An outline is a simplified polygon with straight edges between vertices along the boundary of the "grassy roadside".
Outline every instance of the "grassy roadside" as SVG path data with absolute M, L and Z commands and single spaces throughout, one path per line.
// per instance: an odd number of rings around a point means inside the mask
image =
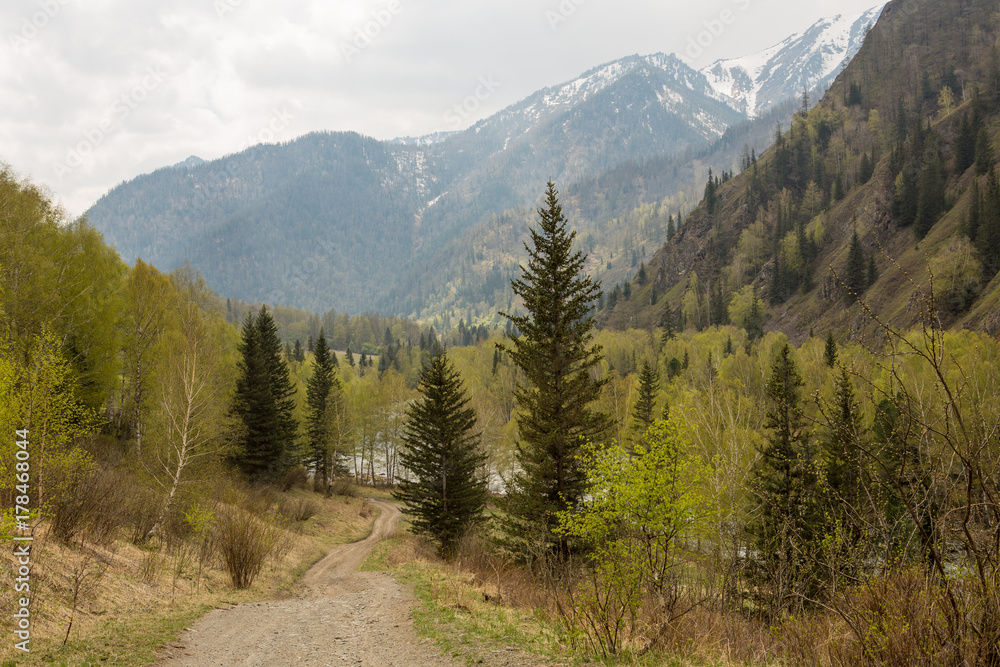
M 410 534 L 404 521 L 395 535 L 377 545 L 361 570 L 387 572 L 412 589 L 419 603 L 413 612 L 415 628 L 421 636 L 432 639 L 442 651 L 470 664 L 569 665 L 585 662 L 585 654 L 577 651 L 565 627 L 527 609 L 509 607 L 487 601 L 487 596 L 494 600 L 497 593 L 496 586 L 479 580 L 473 575 L 436 557 L 433 545 L 426 540 Z
M 412 589 L 418 602 L 413 612 L 415 628 L 421 636 L 431 639 L 444 653 L 470 665 L 629 665 L 643 667 L 729 667 L 744 663 L 679 647 L 678 655 L 651 652 L 641 656 L 624 653 L 616 658 L 605 658 L 595 655 L 580 631 L 529 605 L 508 605 L 499 600 L 497 582 L 483 580 L 457 563 L 449 563 L 437 557 L 433 544 L 410 533 L 405 521 L 392 537 L 379 543 L 362 566 L 361 570 L 387 572 Z M 525 584 L 509 580 L 503 582 L 503 596 Z
M 336 545 L 354 541 L 368 536 L 379 511 L 362 498 L 338 496 L 327 499 L 298 488 L 277 496 L 278 504 L 314 503 L 315 513 L 304 521 L 285 520 L 281 542 L 250 590 L 234 590 L 216 555 L 199 564 L 196 544 L 175 541 L 141 548 L 121 539 L 107 546 L 66 546 L 54 538 L 39 539 L 32 555 L 32 630 L 30 654 L 15 650 L 8 618 L 0 651 L 0 665 L 148 665 L 154 662 L 162 646 L 173 641 L 192 621 L 214 608 L 288 595 L 304 572 Z M 11 551 L 5 549 L 0 587 L 13 592 Z M 69 640 L 63 645 L 72 612 L 72 597 L 77 588 L 79 592 Z

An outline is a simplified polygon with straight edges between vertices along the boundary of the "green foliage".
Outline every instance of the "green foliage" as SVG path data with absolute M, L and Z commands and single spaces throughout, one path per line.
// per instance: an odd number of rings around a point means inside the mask
M 118 356 L 120 344 L 118 328 L 121 282 L 126 269 L 113 249 L 104 244 L 100 234 L 82 220 L 71 222 L 42 189 L 19 179 L 8 167 L 0 164 L 0 326 L 18 355 L 25 355 L 45 326 L 57 337 L 75 376 L 79 397 L 92 409 L 104 408 L 107 396 L 119 385 L 120 364 Z
M 837 559 L 842 572 L 851 569 L 847 561 L 859 554 L 858 543 L 863 537 L 865 522 L 861 517 L 866 508 L 865 490 L 873 488 L 864 477 L 866 444 L 863 440 L 864 434 L 861 409 L 857 401 L 851 379 L 845 367 L 841 366 L 835 385 L 834 402 L 829 408 L 832 420 L 822 444 L 822 464 L 823 476 L 820 492 L 824 506 L 825 534 L 835 546 L 836 553 L 826 555 Z
M 869 152 L 864 152 L 862 155 L 860 164 L 858 170 L 858 182 L 860 185 L 864 185 L 870 180 L 874 173 L 875 167 L 875 163 Z
M 254 481 L 278 479 L 292 462 L 297 428 L 293 413 L 295 406 L 294 396 L 295 390 L 290 381 L 287 363 L 282 356 L 282 349 L 273 320 L 265 307 L 261 307 L 256 317 L 249 313 L 244 322 L 239 350 L 241 356 L 232 411 L 241 426 L 236 462 L 247 477 Z
M 982 264 L 985 277 L 990 278 L 1000 271 L 1000 180 L 995 169 L 991 166 L 988 172 L 987 184 L 981 200 L 979 202 L 979 208 L 981 212 L 978 216 L 974 240 Z M 970 211 L 970 219 L 973 217 Z
M 334 356 L 328 347 L 322 328 L 314 344 L 313 371 L 307 385 L 307 397 L 308 415 L 306 420 L 308 444 L 308 462 L 314 471 L 319 483 L 326 489 L 334 477 L 345 475 L 347 471 L 336 450 L 335 441 L 336 421 L 343 418 L 344 409 L 341 383 L 334 370 Z
M 689 454 L 690 444 L 680 434 L 676 422 L 657 420 L 633 448 L 617 443 L 608 446 L 589 444 L 580 451 L 587 475 L 587 494 L 577 508 L 559 512 L 559 533 L 584 545 L 593 576 L 580 595 L 583 614 L 587 617 L 586 629 L 591 640 L 605 655 L 617 653 L 631 635 L 639 630 L 634 622 L 640 605 L 649 604 L 658 624 L 668 625 L 673 619 L 681 563 L 682 541 L 699 535 L 712 512 L 713 504 L 706 490 L 707 469 L 698 457 Z
M 761 603 L 771 614 L 801 605 L 802 597 L 815 594 L 814 564 L 813 560 L 814 540 L 819 523 L 817 515 L 815 457 L 800 406 L 800 390 L 804 383 L 796 368 L 789 345 L 784 343 L 773 365 L 767 387 L 770 403 L 765 423 L 769 433 L 766 443 L 760 448 L 760 457 L 753 469 L 752 490 L 760 509 L 748 528 L 756 550 L 756 573 L 761 585 Z
M 915 236 L 919 240 L 925 237 L 933 225 L 938 221 L 945 209 L 945 179 L 944 168 L 937 140 L 933 136 L 928 140 L 921 170 L 919 184 L 919 191 L 916 214 L 913 227 Z
M 451 555 L 460 539 L 468 529 L 481 521 L 487 498 L 487 485 L 480 473 L 486 458 L 481 451 L 480 434 L 474 433 L 476 414 L 469 404 L 460 376 L 449 362 L 444 350 L 438 350 L 421 373 L 419 389 L 422 396 L 407 409 L 405 430 L 403 439 L 406 445 L 401 454 L 401 464 L 408 474 L 399 478 L 399 487 L 393 496 L 405 504 L 405 512 L 410 516 L 414 530 L 427 535 L 437 542 L 445 555 Z
M 656 399 L 659 388 L 659 376 L 657 367 L 644 360 L 639 376 L 638 396 L 633 412 L 633 430 L 644 433 L 649 429 L 654 420 Z
M 993 149 L 989 134 L 985 126 L 979 129 L 976 139 L 974 161 L 976 175 L 981 176 L 987 174 L 991 168 L 995 168 L 995 161 Z
M 974 248 L 967 238 L 957 237 L 951 239 L 931 260 L 929 269 L 934 278 L 935 295 L 948 310 L 955 313 L 965 312 L 972 304 L 980 292 L 984 273 L 983 266 L 977 257 Z
M 161 339 L 178 305 L 176 293 L 168 278 L 140 259 L 129 272 L 124 284 L 122 320 L 124 367 L 120 410 L 114 421 L 117 432 L 123 436 L 133 436 L 136 441 L 136 450 L 141 453 L 144 430 L 143 418 L 148 412 L 155 365 L 154 356 L 157 344 Z
M 575 232 L 568 232 L 554 185 L 549 183 L 544 207 L 538 210 L 539 230 L 531 229 L 531 246 L 526 246 L 530 258 L 521 277 L 512 283 L 513 291 L 522 299 L 527 315 L 504 314 L 522 335 L 508 335 L 506 351 L 528 382 L 516 392 L 519 407 L 517 460 L 520 468 L 509 485 L 506 505 L 510 519 L 506 530 L 516 541 L 540 534 L 545 543 L 567 557 L 570 548 L 566 540 L 553 534 L 556 512 L 575 506 L 583 496 L 586 479 L 575 454 L 587 439 L 599 439 L 609 426 L 608 418 L 589 407 L 599 397 L 604 381 L 595 379 L 589 371 L 601 361 L 601 349 L 592 343 L 594 324 L 591 313 L 601 289 L 590 277 L 581 277 L 585 259 L 582 253 L 571 250 Z
M 863 250 L 856 230 L 852 237 L 847 259 L 847 263 L 844 269 L 843 282 L 846 297 L 852 302 L 859 300 L 867 287 L 867 268 Z
M 66 497 L 80 478 L 88 473 L 93 458 L 77 445 L 80 438 L 94 433 L 100 425 L 97 415 L 79 399 L 77 381 L 71 365 L 62 354 L 58 336 L 47 328 L 31 340 L 26 358 L 15 365 L 13 357 L 6 360 L 6 393 L 10 402 L 4 411 L 6 420 L 2 425 L 9 428 L 8 433 L 13 434 L 15 429 L 28 429 L 32 480 L 37 490 L 31 494 L 33 503 L 44 513 L 56 511 L 62 499 Z M 4 486 L 14 479 L 15 453 L 12 437 L 1 446 L 2 468 L 10 473 Z M 4 361 L 6 350 L 0 349 L 0 362 Z
M 838 354 L 837 345 L 833 336 L 833 332 L 830 331 L 826 340 L 824 352 L 824 360 L 827 366 L 832 369 L 836 364 Z

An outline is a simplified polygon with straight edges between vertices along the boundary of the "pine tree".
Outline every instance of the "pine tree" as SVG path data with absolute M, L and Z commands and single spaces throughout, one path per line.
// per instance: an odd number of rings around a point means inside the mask
M 988 279 L 995 275 L 1000 269 L 1000 179 L 994 167 L 990 166 L 987 183 L 983 197 L 983 208 L 980 222 L 976 234 L 975 244 L 978 250 L 983 266 L 984 274 Z
M 663 330 L 661 337 L 661 343 L 665 344 L 676 337 L 676 332 L 674 326 L 674 315 L 668 303 L 661 318 L 661 326 Z
M 352 350 L 350 344 L 348 344 L 346 352 L 346 358 L 350 366 L 353 367 L 355 366 L 355 362 Z
M 831 419 L 822 446 L 823 469 L 825 473 L 818 488 L 818 500 L 822 505 L 826 552 L 824 556 L 835 563 L 838 570 L 851 573 L 861 567 L 865 554 L 857 548 L 864 535 L 864 526 L 860 516 L 864 510 L 862 502 L 872 499 L 862 495 L 865 484 L 861 441 L 863 432 L 860 407 L 856 399 L 851 381 L 846 369 L 842 365 L 835 386 L 834 403 L 829 409 Z
M 849 91 L 845 99 L 845 106 L 860 106 L 862 103 L 862 92 L 860 84 L 853 82 L 851 82 L 849 86 Z
M 743 324 L 744 328 L 747 333 L 747 348 L 758 340 L 763 337 L 763 314 L 760 307 L 760 302 L 756 292 L 754 291 L 751 308 Z
M 568 232 L 554 185 L 549 182 L 544 207 L 539 209 L 539 230 L 531 229 L 531 246 L 525 244 L 529 259 L 521 278 L 512 281 L 512 290 L 522 299 L 527 315 L 517 316 L 501 312 L 521 333 L 521 337 L 506 336 L 508 355 L 523 372 L 528 384 L 519 388 L 516 395 L 519 405 L 517 459 L 519 468 L 508 489 L 506 530 L 514 546 L 525 549 L 527 540 L 540 536 L 548 547 L 556 547 L 563 558 L 570 553 L 566 537 L 555 535 L 556 512 L 576 506 L 586 489 L 586 476 L 577 455 L 584 441 L 601 438 L 610 425 L 608 418 L 590 406 L 599 397 L 604 381 L 594 379 L 590 371 L 602 360 L 601 348 L 592 342 L 594 323 L 591 313 L 601 289 L 590 277 L 582 277 L 585 255 L 571 250 L 575 232 Z
M 970 194 L 970 203 L 963 227 L 963 231 L 968 238 L 974 242 L 976 240 L 981 219 L 983 204 L 978 179 L 973 179 Z
M 302 346 L 300 340 L 296 339 L 293 349 L 292 356 L 296 362 L 304 362 L 305 358 L 305 354 Z
M 844 287 L 847 297 L 852 300 L 858 300 L 866 289 L 867 279 L 866 265 L 863 250 L 856 230 L 853 234 L 843 278 Z
M 826 341 L 824 353 L 824 360 L 827 366 L 831 368 L 834 368 L 836 364 L 838 352 L 836 343 L 832 331 L 830 331 Z
M 935 223 L 940 219 L 945 207 L 945 181 L 943 165 L 938 146 L 936 140 L 928 140 L 920 176 L 917 209 L 913 227 L 915 236 L 919 240 L 925 237 Z
M 405 505 L 404 513 L 409 514 L 415 532 L 425 534 L 437 542 L 443 555 L 451 557 L 459 540 L 468 529 L 481 521 L 488 496 L 487 484 L 480 471 L 487 458 L 481 449 L 480 435 L 475 432 L 476 412 L 471 408 L 459 374 L 449 362 L 444 349 L 438 348 L 420 374 L 419 385 L 420 397 L 407 409 L 403 440 L 406 446 L 400 454 L 400 462 L 408 475 L 399 479 L 399 489 L 392 495 Z
M 659 388 L 659 377 L 656 367 L 644 360 L 639 376 L 638 398 L 633 411 L 633 430 L 640 436 L 648 430 L 655 418 L 655 406 L 656 398 Z
M 307 415 L 308 461 L 322 487 L 327 488 L 333 477 L 346 474 L 346 469 L 337 465 L 333 443 L 332 422 L 343 410 L 343 401 L 340 382 L 335 374 L 331 355 L 322 328 L 314 344 L 314 355 L 313 372 L 307 383 Z
M 710 286 L 709 305 L 709 309 L 710 325 L 723 326 L 729 324 L 729 318 L 728 305 L 722 291 L 722 287 L 721 280 L 717 280 Z
M 859 185 L 864 185 L 870 180 L 874 173 L 874 162 L 869 152 L 862 153 L 861 161 L 858 170 L 858 181 Z
M 718 201 L 717 192 L 718 186 L 715 179 L 714 179 L 712 170 L 710 167 L 708 176 L 708 180 L 705 187 L 704 198 L 706 209 L 708 214 L 711 215 L 716 212 L 718 205 Z
M 252 312 L 246 316 L 238 349 L 240 356 L 232 413 L 241 423 L 236 462 L 251 481 L 274 480 L 290 465 L 298 425 L 293 416 L 295 391 L 288 374 L 287 362 L 282 358 L 282 347 L 277 335 L 277 326 L 263 305 L 255 318 Z
M 835 395 L 829 432 L 823 446 L 823 452 L 825 460 L 826 482 L 829 491 L 834 497 L 831 503 L 831 511 L 843 517 L 843 508 L 857 509 L 857 503 L 861 473 L 861 465 L 859 443 L 862 430 L 860 407 L 856 399 L 850 377 L 845 367 L 841 366 L 835 387 Z
M 955 144 L 955 170 L 958 175 L 962 174 L 975 163 L 975 149 L 977 137 L 977 130 L 973 124 L 968 112 L 963 114 L 959 125 L 959 129 Z
M 992 145 L 989 134 L 985 126 L 979 130 L 976 141 L 974 161 L 976 174 L 980 176 L 987 174 L 991 167 L 995 165 L 995 160 Z
M 866 286 L 870 287 L 876 283 L 879 277 L 879 274 L 874 252 L 871 253 L 869 257 L 866 280 Z
M 751 473 L 753 492 L 761 511 L 750 524 L 749 529 L 759 555 L 759 576 L 767 586 L 761 588 L 770 592 L 771 599 L 763 601 L 773 612 L 783 610 L 794 604 L 799 595 L 810 593 L 811 545 L 818 522 L 814 492 L 816 483 L 814 461 L 800 408 L 800 389 L 804 384 L 796 369 L 789 345 L 784 344 L 773 366 L 767 389 L 771 404 L 766 416 L 765 427 L 769 433 Z

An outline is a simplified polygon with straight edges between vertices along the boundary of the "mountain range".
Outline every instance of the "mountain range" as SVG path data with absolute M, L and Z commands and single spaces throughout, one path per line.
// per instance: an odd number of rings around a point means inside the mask
M 880 6 L 859 16 L 829 18 L 769 49 L 744 58 L 716 62 L 699 72 L 674 55 L 631 56 L 594 68 L 571 81 L 539 91 L 462 131 L 383 142 L 349 132 L 316 132 L 286 143 L 255 146 L 208 163 L 195 157 L 117 185 L 88 210 L 86 217 L 129 262 L 140 257 L 165 271 L 190 261 L 219 293 L 252 302 L 278 303 L 315 310 L 373 311 L 419 317 L 463 315 L 468 319 L 485 319 L 510 297 L 505 280 L 517 267 L 531 209 L 550 178 L 566 192 L 566 208 L 593 256 L 590 269 L 606 279 L 625 279 L 665 238 L 667 217 L 692 206 L 709 170 L 733 172 L 745 153 L 762 151 L 774 139 L 774 124 L 788 122 L 804 89 L 818 97 L 862 45 L 866 31 L 882 11 Z

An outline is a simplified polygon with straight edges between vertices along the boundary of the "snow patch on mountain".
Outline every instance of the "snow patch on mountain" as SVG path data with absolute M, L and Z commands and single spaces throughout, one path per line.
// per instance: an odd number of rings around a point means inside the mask
M 869 28 L 876 22 L 884 7 L 884 3 L 857 15 L 840 15 L 819 20 L 803 33 L 798 33 L 769 48 L 744 57 L 717 61 L 700 71 L 718 94 L 727 98 L 733 107 L 751 117 L 761 114 L 772 106 L 801 93 L 803 89 L 825 91 L 843 68 L 860 49 Z

